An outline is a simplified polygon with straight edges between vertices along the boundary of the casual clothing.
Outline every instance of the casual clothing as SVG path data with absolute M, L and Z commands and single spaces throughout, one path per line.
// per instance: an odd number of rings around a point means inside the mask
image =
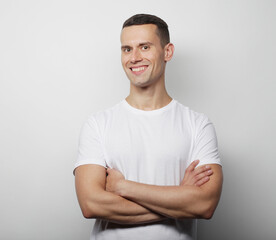
M 185 170 L 193 160 L 200 159 L 199 165 L 210 164 L 220 164 L 215 131 L 213 125 L 205 115 L 193 111 L 183 105 L 174 99 L 167 105 L 159 109 L 148 111 L 141 110 L 133 107 L 124 99 L 113 107 L 103 111 L 92 114 L 84 125 L 81 132 L 78 158 L 75 167 L 86 164 L 97 164 L 106 167 L 114 168 L 118 170 L 124 175 L 126 179 L 142 183 L 158 185 L 179 185 L 184 176 Z M 118 225 L 107 221 L 98 220 L 97 219 L 90 239 L 106 240 L 115 239 L 123 240 L 128 239 L 158 240 L 167 239 L 186 240 L 195 239 L 196 227 L 196 220 L 191 219 L 181 220 L 168 219 L 162 222 L 131 226 Z

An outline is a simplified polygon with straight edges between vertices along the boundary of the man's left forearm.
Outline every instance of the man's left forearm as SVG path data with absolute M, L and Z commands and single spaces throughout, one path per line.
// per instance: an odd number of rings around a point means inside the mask
M 121 181 L 118 185 L 117 194 L 123 197 L 131 200 L 143 206 L 168 217 L 177 218 L 204 218 L 208 219 L 212 217 L 220 197 L 222 182 L 222 171 L 220 165 L 212 165 L 212 170 L 214 174 L 210 177 L 210 181 L 200 187 L 194 186 L 160 186 L 144 184 L 126 180 Z

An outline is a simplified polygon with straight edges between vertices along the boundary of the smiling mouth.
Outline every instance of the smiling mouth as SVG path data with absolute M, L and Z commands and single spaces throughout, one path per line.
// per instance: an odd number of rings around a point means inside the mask
M 144 72 L 147 68 L 147 66 L 140 66 L 138 67 L 132 67 L 130 68 L 131 70 L 134 74 L 138 75 Z

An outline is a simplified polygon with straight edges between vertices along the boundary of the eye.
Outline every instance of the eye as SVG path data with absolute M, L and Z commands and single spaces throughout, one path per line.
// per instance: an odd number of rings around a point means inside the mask
M 148 50 L 149 48 L 149 46 L 145 45 L 143 47 L 142 45 L 142 50 Z
M 128 53 L 129 52 L 132 50 L 129 48 L 124 48 L 123 51 L 124 52 Z

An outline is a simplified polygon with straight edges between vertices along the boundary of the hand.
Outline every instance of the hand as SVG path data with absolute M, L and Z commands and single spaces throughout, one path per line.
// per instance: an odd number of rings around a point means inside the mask
M 108 168 L 107 169 L 106 186 L 106 191 L 116 193 L 114 194 L 120 195 L 120 183 L 125 180 L 125 178 L 120 171 L 114 169 Z
M 194 186 L 198 186 L 198 187 L 204 184 L 209 181 L 210 177 L 213 173 L 210 166 L 206 165 L 201 166 L 197 168 L 195 167 L 199 164 L 199 160 L 196 160 L 192 162 L 186 170 L 185 173 L 184 177 L 181 183 L 179 184 L 182 186 L 187 185 Z

